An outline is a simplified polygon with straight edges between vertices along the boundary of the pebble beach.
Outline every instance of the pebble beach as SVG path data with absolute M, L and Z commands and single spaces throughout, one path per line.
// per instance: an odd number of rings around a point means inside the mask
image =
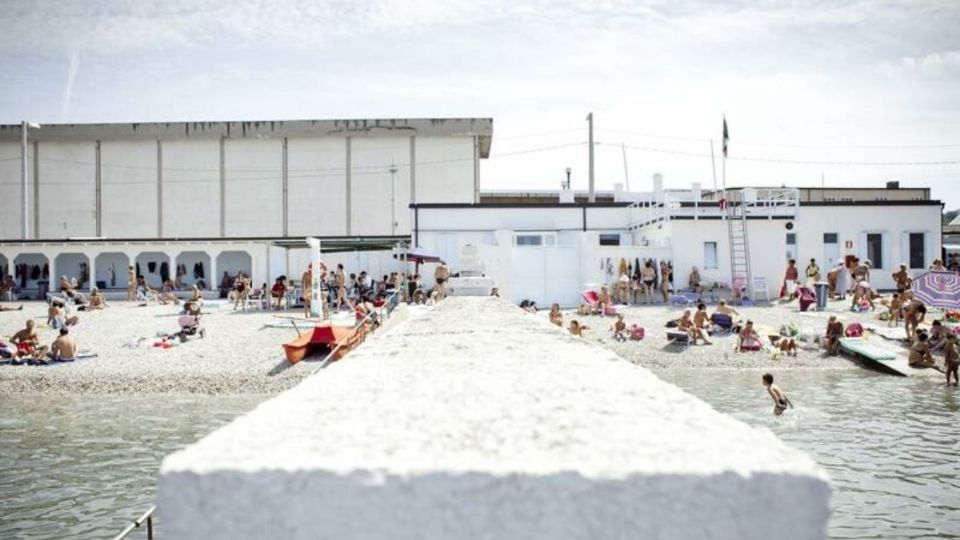
M 317 363 L 309 359 L 292 366 L 286 362 L 281 344 L 297 336 L 294 328 L 271 328 L 264 325 L 281 320 L 276 315 L 293 316 L 294 312 L 250 311 L 233 311 L 231 307 L 205 308 L 201 323 L 205 330 L 205 338 L 193 337 L 185 343 L 166 348 L 155 347 L 158 333 L 170 334 L 178 330 L 177 318 L 180 307 L 169 305 L 153 305 L 142 307 L 126 302 L 112 302 L 106 310 L 78 312 L 80 323 L 70 329 L 80 349 L 95 353 L 97 357 L 43 366 L 22 366 L 0 365 L 0 394 L 19 393 L 126 393 L 137 394 L 160 393 L 276 393 L 292 386 L 314 370 Z M 56 330 L 46 327 L 46 303 L 26 302 L 22 311 L 0 312 L 0 339 L 5 341 L 23 326 L 28 318 L 36 319 L 42 344 L 49 345 L 57 334 Z

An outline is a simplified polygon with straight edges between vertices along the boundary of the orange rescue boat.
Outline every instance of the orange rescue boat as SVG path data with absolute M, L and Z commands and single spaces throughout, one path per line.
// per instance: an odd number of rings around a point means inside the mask
M 329 323 L 323 323 L 316 326 L 309 331 L 302 333 L 298 337 L 283 345 L 287 360 L 292 364 L 296 363 L 313 354 L 317 353 L 328 354 L 340 344 L 340 348 L 336 350 L 331 360 L 338 360 L 359 344 L 368 330 L 367 325 L 363 325 L 354 332 L 354 328 L 343 326 L 335 326 Z

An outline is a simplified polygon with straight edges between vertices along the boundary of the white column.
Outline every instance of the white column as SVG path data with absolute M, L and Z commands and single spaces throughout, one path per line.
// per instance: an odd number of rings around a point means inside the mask
M 59 275 L 57 274 L 56 261 L 56 252 L 40 252 L 47 257 L 49 274 L 48 275 L 48 281 L 49 283 L 48 292 L 58 292 L 59 284 Z M 38 298 L 41 300 L 46 300 L 46 298 Z M 40 278 L 42 281 L 42 273 Z
M 208 290 L 214 291 L 218 290 L 221 277 L 218 272 L 217 263 L 217 258 L 221 252 L 221 250 L 207 250 L 206 252 L 210 259 L 209 269 L 207 275 L 206 283 Z
M 97 278 L 96 271 L 96 260 L 97 252 L 86 252 L 85 254 L 88 259 L 88 269 L 89 277 L 88 290 L 92 291 L 92 289 L 96 287 L 96 282 Z

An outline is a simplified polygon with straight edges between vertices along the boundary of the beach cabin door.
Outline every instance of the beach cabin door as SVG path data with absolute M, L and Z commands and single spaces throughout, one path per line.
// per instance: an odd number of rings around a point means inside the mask
M 824 274 L 836 265 L 837 260 L 840 258 L 840 254 L 839 235 L 836 233 L 823 233 L 824 245 L 824 260 L 820 262 L 819 266 Z

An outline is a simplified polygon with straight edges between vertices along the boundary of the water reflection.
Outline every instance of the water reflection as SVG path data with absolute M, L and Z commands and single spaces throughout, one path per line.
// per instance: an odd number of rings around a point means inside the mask
M 264 400 L 267 396 L 164 396 L 4 397 L 0 409 L 0 521 L 0 538 L 21 538 L 112 537 L 152 503 L 159 464 L 163 456 L 190 443 Z
M 831 538 L 878 538 L 891 539 L 960 537 L 960 476 L 957 471 L 960 448 L 957 436 L 959 390 L 944 386 L 943 379 L 920 377 L 905 379 L 861 371 L 774 371 L 778 384 L 786 390 L 797 407 L 778 419 L 771 414 L 772 404 L 760 384 L 760 372 L 664 370 L 657 374 L 703 399 L 718 409 L 750 424 L 769 428 L 790 445 L 809 453 L 829 471 L 833 488 L 832 511 L 829 534 Z

